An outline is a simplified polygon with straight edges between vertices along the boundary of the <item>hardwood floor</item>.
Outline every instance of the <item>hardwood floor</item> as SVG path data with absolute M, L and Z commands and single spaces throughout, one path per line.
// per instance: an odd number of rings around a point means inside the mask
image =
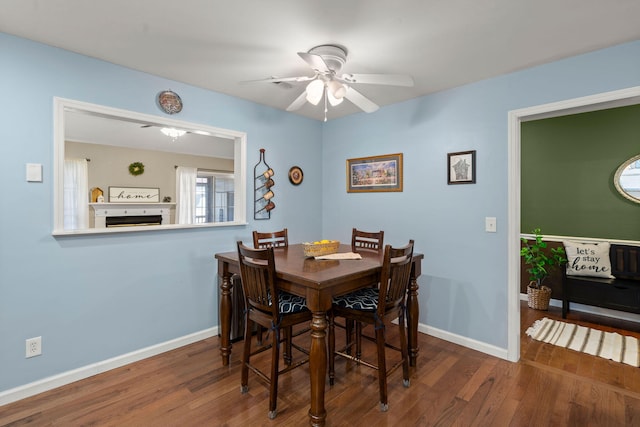
M 376 372 L 368 368 L 356 366 L 340 358 L 336 359 L 336 384 L 326 389 L 327 426 L 640 426 L 640 369 L 531 340 L 523 331 L 537 319 L 543 317 L 561 318 L 559 308 L 542 311 L 529 309 L 524 302 L 521 308 L 521 362 L 512 363 L 419 333 L 420 350 L 417 367 L 411 369 L 411 386 L 406 390 L 402 385 L 401 370 L 394 372 L 389 379 L 389 412 L 379 413 Z M 281 377 L 278 402 L 278 417 L 273 421 L 267 418 L 268 389 L 254 374 L 249 377 L 249 393 L 240 394 L 240 343 L 234 343 L 230 366 L 223 368 L 219 355 L 217 338 L 212 338 L 1 407 L 0 426 L 303 426 L 308 425 L 308 366 L 303 367 Z M 640 324 L 572 313 L 570 319 L 586 326 L 596 321 L 608 330 L 626 329 L 625 333 L 640 337 Z

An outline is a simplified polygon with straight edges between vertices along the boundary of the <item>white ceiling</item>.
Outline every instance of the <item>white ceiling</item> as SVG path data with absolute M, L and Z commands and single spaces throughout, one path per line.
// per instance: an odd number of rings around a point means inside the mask
M 163 134 L 160 129 L 164 127 L 176 127 L 172 125 L 166 125 L 115 116 L 102 115 L 73 109 L 65 111 L 64 135 L 66 141 L 116 146 L 146 150 L 160 151 L 230 159 L 234 159 L 234 139 L 218 137 L 208 134 L 201 134 L 202 129 L 195 129 L 190 126 L 178 127 L 188 132 L 175 140 Z
M 243 80 L 314 74 L 297 54 L 320 44 L 340 44 L 348 49 L 347 63 L 341 72 L 410 74 L 415 80 L 414 88 L 358 85 L 357 89 L 378 104 L 383 106 L 536 65 L 626 42 L 640 39 L 640 0 L 333 0 L 315 1 L 293 0 L 250 0 L 232 1 L 198 0 L 0 0 L 0 31 L 56 46 L 149 73 L 253 101 L 283 110 L 301 93 L 305 84 L 279 85 L 271 83 L 239 84 Z M 329 119 L 356 113 L 358 109 L 347 101 L 329 109 Z M 296 113 L 319 120 L 323 119 L 323 107 L 306 104 Z

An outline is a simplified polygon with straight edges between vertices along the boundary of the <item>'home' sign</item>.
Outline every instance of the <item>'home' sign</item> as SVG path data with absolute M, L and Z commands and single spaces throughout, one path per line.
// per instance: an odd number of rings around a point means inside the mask
M 156 203 L 160 201 L 160 197 L 159 188 L 144 188 L 122 187 L 109 187 L 109 202 L 114 203 L 129 203 L 133 202 L 140 203 Z

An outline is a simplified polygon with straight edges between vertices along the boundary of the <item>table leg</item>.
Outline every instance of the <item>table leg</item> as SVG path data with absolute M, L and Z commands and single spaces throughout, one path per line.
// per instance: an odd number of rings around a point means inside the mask
M 227 273 L 222 274 L 220 302 L 220 353 L 222 357 L 223 366 L 228 366 L 232 346 L 230 338 L 231 320 L 232 313 L 231 292 L 233 285 L 231 279 L 232 274 Z
M 417 344 L 418 332 L 419 311 L 418 294 L 418 284 L 415 275 L 412 274 L 408 290 L 407 307 L 408 342 L 410 366 L 416 366 L 416 362 L 419 349 Z
M 325 382 L 326 378 L 327 364 L 326 333 L 327 325 L 326 312 L 314 312 L 311 324 L 311 342 L 309 368 L 310 372 L 311 396 L 309 415 L 309 421 L 311 426 L 325 426 L 326 412 L 324 404 Z

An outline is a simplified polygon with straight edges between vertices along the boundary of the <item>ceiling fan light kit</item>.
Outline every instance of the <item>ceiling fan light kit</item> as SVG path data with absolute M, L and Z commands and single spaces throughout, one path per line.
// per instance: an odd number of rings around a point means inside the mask
M 365 112 L 370 113 L 375 111 L 380 107 L 372 101 L 353 88 L 354 84 L 388 85 L 395 86 L 414 86 L 413 78 L 407 75 L 385 74 L 339 74 L 346 62 L 347 56 L 346 48 L 336 45 L 319 45 L 306 52 L 298 52 L 299 56 L 312 68 L 315 73 L 313 77 L 305 76 L 274 78 L 270 78 L 258 81 L 271 83 L 292 82 L 296 83 L 303 82 L 309 82 L 303 92 L 287 107 L 286 111 L 294 111 L 300 108 L 307 102 L 313 105 L 318 105 L 324 98 L 324 121 L 327 120 L 328 105 L 335 106 L 341 104 L 344 98 Z
M 322 98 L 324 91 L 324 82 L 320 80 L 313 80 L 307 85 L 306 90 L 306 100 L 310 103 L 314 105 L 318 105 L 318 104 Z
M 338 98 L 334 96 L 332 92 L 328 90 L 326 92 L 328 100 L 331 106 L 336 106 L 342 103 L 343 99 L 343 97 Z
M 332 80 L 327 83 L 327 86 L 329 90 L 330 95 L 334 97 L 335 99 L 342 100 L 342 98 L 346 95 L 347 87 L 347 86 L 335 80 Z
M 185 132 L 187 131 L 173 128 L 166 128 L 166 127 L 160 129 L 163 134 L 169 137 L 174 141 L 175 141 L 180 137 L 187 133 Z

